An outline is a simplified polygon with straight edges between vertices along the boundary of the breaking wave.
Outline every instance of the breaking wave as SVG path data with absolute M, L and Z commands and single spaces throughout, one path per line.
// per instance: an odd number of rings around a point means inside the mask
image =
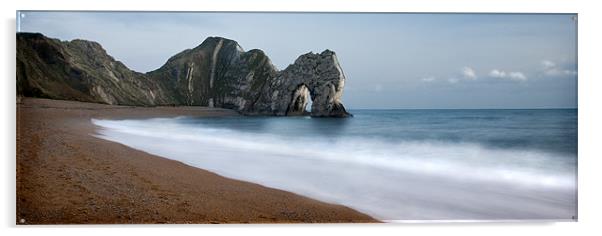
M 320 136 L 285 136 L 267 133 L 252 133 L 202 124 L 179 122 L 182 118 L 159 118 L 143 120 L 91 120 L 95 125 L 99 126 L 98 137 L 124 144 L 128 146 L 214 172 L 223 176 L 252 182 L 300 194 L 328 202 L 342 204 L 359 210 L 382 220 L 493 220 L 516 219 L 569 219 L 574 216 L 576 205 L 576 158 L 560 154 L 534 150 L 495 149 L 474 143 L 457 143 L 419 140 L 415 141 L 397 141 L 375 137 L 342 137 L 334 139 Z

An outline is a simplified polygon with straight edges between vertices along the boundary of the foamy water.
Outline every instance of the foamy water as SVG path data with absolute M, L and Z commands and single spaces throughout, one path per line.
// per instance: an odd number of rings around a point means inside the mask
M 503 148 L 471 142 L 449 142 L 438 139 L 412 139 L 386 138 L 376 135 L 354 135 L 347 130 L 338 135 L 323 135 L 308 128 L 296 134 L 288 131 L 271 132 L 267 129 L 252 130 L 229 127 L 228 122 L 232 122 L 232 127 L 238 127 L 242 119 L 219 120 L 219 125 L 201 122 L 188 118 L 161 118 L 142 120 L 91 120 L 95 125 L 99 126 L 98 137 L 124 144 L 128 146 L 214 172 L 226 177 L 248 181 L 292 192 L 327 202 L 346 205 L 384 221 L 409 220 L 465 220 L 570 219 L 576 215 L 576 158 L 565 152 L 549 152 L 537 149 Z M 294 126 L 302 125 L 306 122 L 333 122 L 329 120 L 293 119 Z M 272 120 L 286 125 L 287 120 Z

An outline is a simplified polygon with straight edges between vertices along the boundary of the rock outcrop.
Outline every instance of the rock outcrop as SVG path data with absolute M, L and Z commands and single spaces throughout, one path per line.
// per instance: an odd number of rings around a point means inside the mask
M 327 50 L 319 54 L 308 53 L 299 57 L 295 62 L 284 70 L 278 73 L 276 77 L 272 82 L 270 89 L 273 110 L 277 111 L 277 115 L 291 115 L 302 114 L 305 110 L 306 105 L 309 99 L 312 99 L 311 115 L 318 117 L 344 117 L 349 116 L 344 107 L 341 101 L 345 81 L 345 77 L 334 52 Z
M 307 115 L 306 107 L 311 99 L 312 105 L 309 114 L 316 117 L 349 117 L 341 101 L 345 81 L 345 77 L 334 52 L 327 50 L 319 54 L 309 53 L 301 56 L 291 65 L 281 71 L 277 70 L 263 51 L 256 49 L 245 52 L 237 42 L 219 37 L 209 37 L 198 46 L 184 51 L 173 56 L 159 69 L 144 74 L 130 70 L 120 62 L 115 60 L 97 43 L 83 40 L 61 41 L 33 33 L 17 33 L 17 91 L 19 95 L 36 97 L 127 105 L 153 106 L 160 105 L 181 105 L 219 107 L 233 109 L 245 115 L 275 115 L 280 116 Z
M 163 93 L 167 89 L 161 88 L 161 84 L 148 79 L 144 74 L 132 71 L 120 62 L 113 59 L 98 43 L 82 40 L 76 40 L 65 42 L 48 38 L 40 34 L 24 33 L 17 33 L 17 54 L 16 58 L 17 70 L 17 94 L 24 96 L 103 103 L 110 104 L 149 106 L 161 104 L 176 104 L 171 98 Z

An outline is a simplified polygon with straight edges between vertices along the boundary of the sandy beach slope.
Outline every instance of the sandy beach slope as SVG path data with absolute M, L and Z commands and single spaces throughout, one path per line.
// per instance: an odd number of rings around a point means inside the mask
M 94 137 L 96 127 L 90 122 L 90 118 L 108 118 L 113 119 L 188 116 L 213 116 L 238 115 L 231 110 L 200 107 L 164 107 L 150 108 L 118 106 L 43 99 L 23 98 L 17 103 L 17 170 L 16 183 L 17 191 L 16 214 L 17 224 L 154 223 L 261 223 L 284 222 L 376 222 L 371 217 L 344 206 L 326 203 L 284 191 L 278 190 L 247 182 L 229 179 L 210 172 Z

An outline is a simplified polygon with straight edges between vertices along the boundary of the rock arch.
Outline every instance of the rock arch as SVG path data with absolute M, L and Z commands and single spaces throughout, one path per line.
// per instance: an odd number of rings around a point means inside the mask
M 276 91 L 287 91 L 282 93 L 278 92 L 272 93 L 277 95 L 272 98 L 273 107 L 277 115 L 300 115 L 310 98 L 312 102 L 310 115 L 316 117 L 346 117 L 351 116 L 344 107 L 341 101 L 345 81 L 345 77 L 334 52 L 329 50 L 326 50 L 319 54 L 309 53 L 301 56 L 291 65 L 284 70 L 279 72 L 273 82 L 276 85 L 270 86 Z

